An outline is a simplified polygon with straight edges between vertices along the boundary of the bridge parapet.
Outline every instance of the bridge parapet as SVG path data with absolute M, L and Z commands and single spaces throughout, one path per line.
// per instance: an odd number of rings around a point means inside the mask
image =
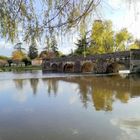
M 83 67 L 84 63 L 88 63 L 89 64 L 85 65 L 90 67 L 91 72 L 99 73 L 103 73 L 107 72 L 108 65 L 109 66 L 111 66 L 111 69 L 117 69 L 116 68 L 118 69 L 114 72 L 118 72 L 120 66 L 117 65 L 124 65 L 123 69 L 129 69 L 133 72 L 135 67 L 139 68 L 140 64 L 140 48 L 139 50 L 135 50 L 119 52 L 105 54 L 101 54 L 89 55 L 85 57 L 83 56 L 73 56 L 57 58 L 49 59 L 44 59 L 42 65 L 43 63 L 43 70 L 52 71 L 50 70 L 56 68 L 56 71 L 63 72 L 67 70 L 68 68 L 68 71 L 72 70 L 72 72 L 81 72 Z M 112 70 L 108 72 L 113 72 L 115 71 L 113 70 Z M 53 65 L 53 68 L 51 68 L 53 63 L 54 64 L 56 65 Z M 91 64 L 93 66 L 88 66 Z M 121 67 L 122 69 L 122 66 Z
M 140 49 L 134 50 L 136 49 L 132 49 L 130 52 L 130 69 L 131 73 L 136 73 L 140 72 Z

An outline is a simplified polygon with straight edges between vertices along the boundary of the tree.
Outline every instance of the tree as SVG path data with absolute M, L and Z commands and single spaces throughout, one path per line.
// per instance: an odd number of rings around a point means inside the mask
M 77 47 L 77 48 L 74 52 L 74 54 L 81 55 L 82 55 L 86 56 L 87 52 L 87 48 L 89 43 L 88 44 L 87 34 L 85 33 L 84 35 L 80 35 L 80 39 L 77 40 L 77 43 L 75 43 Z
M 48 0 L 39 0 L 41 1 L 35 0 L 1 0 L 0 3 L 0 35 L 5 38 L 11 40 L 12 42 L 19 36 L 18 31 L 19 26 L 21 26 L 23 31 L 23 35 L 25 40 L 31 40 L 32 37 L 36 38 L 36 39 L 41 37 L 41 36 L 45 34 L 46 35 L 50 34 L 52 31 L 59 32 L 58 29 L 62 29 L 61 26 L 64 29 L 70 29 L 81 23 L 82 23 L 87 20 L 86 19 L 96 8 L 100 3 L 101 0 Z M 39 6 L 39 11 L 38 9 Z
M 29 50 L 28 55 L 30 59 L 35 59 L 38 55 L 38 51 L 35 43 L 33 43 L 29 46 Z
M 17 60 L 22 61 L 22 59 L 27 57 L 25 52 L 25 48 L 22 47 L 22 43 L 20 42 L 18 43 L 14 46 L 14 50 L 15 49 L 12 53 L 12 60 Z
M 132 39 L 132 35 L 128 32 L 126 28 L 125 28 L 121 30 L 117 33 L 116 32 L 115 39 L 115 50 L 113 51 L 123 51 L 129 48 L 126 47 L 126 46 L 128 42 L 130 42 Z
M 91 37 L 92 42 L 91 45 L 88 50 L 90 54 L 99 53 L 106 53 L 113 52 L 114 42 L 114 38 L 113 40 L 114 33 L 112 29 L 112 22 L 110 21 L 106 21 L 96 20 L 93 24 L 92 30 Z
M 26 49 L 22 47 L 22 43 L 20 42 L 14 45 L 14 49 L 18 51 L 22 51 Z
M 12 59 L 8 59 L 7 61 L 10 68 L 12 63 L 13 63 Z
M 50 46 L 51 50 L 56 54 L 57 57 L 58 53 L 57 42 L 55 36 L 52 36 L 50 44 Z
M 13 51 L 12 56 L 12 60 L 17 60 L 22 61 L 23 58 L 26 58 L 26 54 L 24 52 L 16 50 L 17 51 Z
M 22 60 L 22 62 L 26 65 L 24 66 L 31 65 L 31 61 L 26 57 L 25 56 Z
M 140 40 L 136 39 L 135 42 L 135 43 L 140 49 Z
M 140 40 L 136 39 L 133 44 L 132 43 L 129 47 L 129 49 L 140 49 Z
M 39 57 L 44 58 L 48 58 L 48 59 L 56 57 L 60 56 L 59 55 L 59 51 L 58 50 L 57 43 L 55 35 L 52 34 L 49 39 L 47 36 L 46 41 L 46 47 L 44 47 L 42 52 L 41 52 Z

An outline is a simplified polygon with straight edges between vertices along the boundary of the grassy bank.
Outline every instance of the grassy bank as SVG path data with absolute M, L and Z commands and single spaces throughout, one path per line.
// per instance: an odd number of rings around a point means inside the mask
M 9 67 L 5 66 L 7 67 L 0 67 L 0 72 L 13 71 L 28 71 L 37 70 L 41 70 L 42 69 L 41 66 L 13 66 Z

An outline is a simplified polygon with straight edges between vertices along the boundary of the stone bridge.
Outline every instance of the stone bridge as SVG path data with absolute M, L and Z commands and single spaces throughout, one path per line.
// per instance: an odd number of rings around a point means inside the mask
M 65 57 L 49 59 L 44 59 L 42 62 L 42 68 L 44 72 L 61 72 L 80 73 L 116 73 L 120 71 L 118 70 L 130 70 L 131 74 L 132 73 L 140 72 L 140 49 L 132 49 L 134 50 L 119 52 L 104 54 L 100 54 L 90 55 L 85 57 L 81 56 L 77 56 Z

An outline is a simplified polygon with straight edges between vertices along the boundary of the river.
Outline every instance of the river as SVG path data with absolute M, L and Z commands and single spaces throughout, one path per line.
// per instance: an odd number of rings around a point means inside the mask
M 140 138 L 140 75 L 133 75 L 125 78 L 120 76 L 93 75 L 59 74 L 44 74 L 40 71 L 33 72 L 26 72 L 22 73 L 4 72 L 0 72 L 0 140 L 139 140 Z

